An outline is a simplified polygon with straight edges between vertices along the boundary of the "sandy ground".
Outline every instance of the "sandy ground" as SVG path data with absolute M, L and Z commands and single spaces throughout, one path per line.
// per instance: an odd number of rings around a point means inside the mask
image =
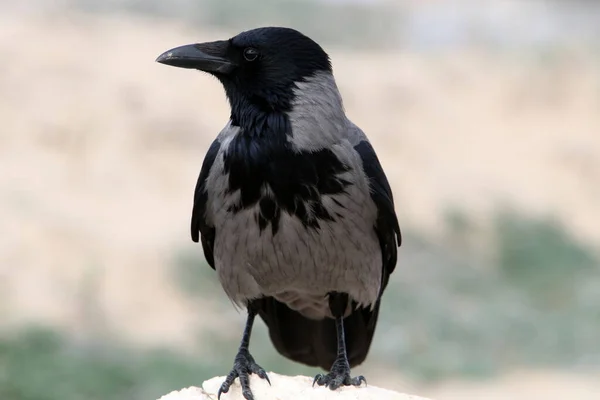
M 161 21 L 115 18 L 100 19 L 67 14 L 46 18 L 0 16 L 0 121 L 0 317 L 10 327 L 33 321 L 53 324 L 83 335 L 111 334 L 140 345 L 187 345 L 197 341 L 193 332 L 216 313 L 209 300 L 200 307 L 178 291 L 166 266 L 177 251 L 194 249 L 188 230 L 193 188 L 205 151 L 228 117 L 227 102 L 217 81 L 194 71 L 173 69 L 154 63 L 156 56 L 167 49 L 184 43 L 221 38 L 220 33 L 195 31 Z M 555 215 L 578 237 L 592 244 L 600 244 L 600 75 L 597 62 L 578 51 L 554 62 L 535 62 L 530 54 L 516 60 L 469 51 L 443 56 L 421 56 L 414 54 L 360 54 L 332 49 L 334 68 L 349 116 L 369 134 L 391 181 L 402 223 L 435 234 L 440 233 L 446 207 L 457 207 L 476 217 L 482 226 L 499 204 L 509 204 L 534 215 Z M 593 390 L 599 393 L 598 379 L 543 373 L 478 384 L 458 383 L 420 394 L 440 399 L 488 398 L 490 388 L 501 398 L 514 398 L 514 385 L 530 399 L 541 389 L 549 392 L 543 399 L 552 399 L 557 387 L 579 393 L 568 398 L 587 399 Z

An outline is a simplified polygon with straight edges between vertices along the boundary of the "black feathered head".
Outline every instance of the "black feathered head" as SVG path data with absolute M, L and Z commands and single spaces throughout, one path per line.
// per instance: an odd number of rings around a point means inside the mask
M 242 107 L 250 107 L 260 112 L 288 112 L 294 97 L 293 91 L 296 82 L 300 82 L 319 72 L 332 72 L 329 55 L 313 40 L 293 29 L 280 27 L 264 27 L 243 32 L 228 40 L 186 45 L 169 50 L 160 55 L 156 61 L 168 65 L 185 68 L 196 69 L 212 74 L 222 82 L 232 107 L 232 115 L 245 112 Z

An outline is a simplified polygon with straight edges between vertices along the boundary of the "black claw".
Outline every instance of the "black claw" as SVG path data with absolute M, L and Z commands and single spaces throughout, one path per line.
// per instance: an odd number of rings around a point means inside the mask
M 265 371 L 263 369 L 259 369 L 257 370 L 252 372 L 258 375 L 261 379 L 265 379 L 271 387 L 271 383 L 269 378 Z
M 364 382 L 366 386 L 366 380 L 364 376 L 352 377 L 350 375 L 350 368 L 346 366 L 341 367 L 334 365 L 331 372 L 326 375 L 320 374 L 316 375 L 313 381 L 313 388 L 315 383 L 320 386 L 326 386 L 331 390 L 335 390 L 342 386 L 354 386 L 359 387 Z
M 322 379 L 323 377 L 323 375 L 321 374 L 317 374 L 314 378 L 312 385 L 314 388 L 315 383 L 316 383 Z
M 249 353 L 247 351 L 241 352 L 236 356 L 232 371 L 228 375 L 218 391 L 218 400 L 220 400 L 220 394 L 228 392 L 235 379 L 239 378 L 243 396 L 247 400 L 254 400 L 252 392 L 250 388 L 249 375 L 253 373 L 266 380 L 270 386 L 270 381 L 264 369 L 257 364 Z
M 356 383 L 353 383 L 353 385 L 357 386 L 361 386 L 361 385 L 364 381 L 365 386 L 367 386 L 367 381 L 365 377 L 361 375 L 355 378 L 354 377 Z
M 234 371 L 231 371 L 227 376 L 225 380 L 219 389 L 218 394 L 218 400 L 220 400 L 220 397 L 222 393 L 226 393 L 230 390 L 229 389 L 235 378 Z

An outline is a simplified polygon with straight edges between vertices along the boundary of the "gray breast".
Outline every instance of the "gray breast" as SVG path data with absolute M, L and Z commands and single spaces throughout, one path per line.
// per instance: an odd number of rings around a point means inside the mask
M 234 303 L 242 306 L 247 300 L 267 296 L 273 296 L 309 318 L 321 318 L 329 314 L 326 297 L 327 292 L 336 291 L 348 293 L 352 299 L 362 305 L 374 304 L 378 296 L 381 279 L 381 253 L 373 225 L 376 218 L 376 209 L 370 197 L 368 183 L 362 169 L 362 162 L 347 140 L 341 140 L 338 144 L 331 147 L 331 151 L 349 168 L 338 176 L 347 183 L 342 193 L 328 194 L 319 197 L 322 206 L 332 218 L 320 219 L 317 227 L 310 227 L 300 218 L 292 212 L 284 211 L 280 212 L 278 230 L 262 229 L 259 223 L 261 213 L 260 202 L 249 208 L 233 211 L 240 200 L 240 191 L 227 193 L 229 176 L 224 171 L 222 157 L 218 157 L 210 176 L 209 210 L 217 230 L 214 253 L 217 272 L 224 290 Z M 262 190 L 262 196 L 269 196 L 271 189 L 267 183 Z M 310 210 L 310 204 L 303 204 Z

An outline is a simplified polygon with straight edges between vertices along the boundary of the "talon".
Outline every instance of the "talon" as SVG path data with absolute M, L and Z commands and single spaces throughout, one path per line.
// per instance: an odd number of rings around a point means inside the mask
M 270 381 L 264 369 L 257 364 L 252 357 L 247 351 L 240 352 L 236 357 L 232 371 L 226 377 L 218 392 L 218 400 L 220 400 L 220 394 L 228 392 L 235 379 L 238 378 L 241 386 L 243 397 L 247 400 L 254 400 L 254 398 L 250 386 L 249 375 L 253 374 L 253 373 L 266 380 L 271 385 Z
M 317 374 L 314 378 L 312 385 L 313 388 L 315 384 L 316 383 L 321 379 L 323 375 L 321 374 Z
M 247 390 L 243 390 L 242 393 L 243 397 L 247 400 L 254 400 L 253 394 L 252 393 L 249 388 Z
M 269 378 L 265 371 L 260 371 L 262 372 L 258 373 L 259 377 L 266 380 L 271 387 L 271 383 Z
M 334 365 L 331 371 L 327 375 L 319 374 L 316 375 L 313 381 L 313 388 L 315 384 L 327 387 L 331 390 L 334 391 L 342 386 L 352 386 L 359 387 L 364 382 L 366 386 L 366 380 L 363 375 L 352 378 L 350 375 L 350 368 L 346 365 Z
M 228 383 L 227 380 L 220 386 L 218 393 L 218 400 L 220 400 L 220 397 L 222 393 L 226 393 L 229 391 L 230 385 L 232 383 Z
M 333 380 L 329 383 L 328 388 L 333 391 L 334 391 L 340 387 L 342 383 L 336 380 Z
M 269 378 L 265 370 L 256 364 L 254 362 L 254 364 L 250 366 L 250 368 L 251 372 L 257 375 L 261 378 L 266 380 L 269 384 L 271 387 L 271 383 Z

